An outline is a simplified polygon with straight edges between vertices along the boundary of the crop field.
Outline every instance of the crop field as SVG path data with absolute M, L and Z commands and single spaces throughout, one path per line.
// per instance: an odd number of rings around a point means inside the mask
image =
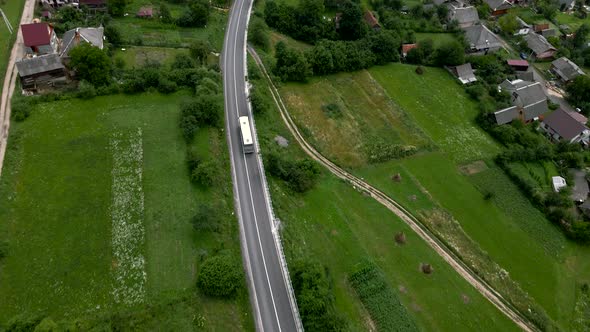
M 252 329 L 252 323 L 245 291 L 234 301 L 214 300 L 198 294 L 195 290 L 196 275 L 203 258 L 222 249 L 239 254 L 237 226 L 232 215 L 232 197 L 224 134 L 214 129 L 200 130 L 194 144 L 200 153 L 221 156 L 224 177 L 217 189 L 202 189 L 190 183 L 185 161 L 186 145 L 177 126 L 179 95 L 144 94 L 139 96 L 114 95 L 85 101 L 76 99 L 38 104 L 29 119 L 12 126 L 6 161 L 0 183 L 0 240 L 8 241 L 8 255 L 0 264 L 0 325 L 16 314 L 47 315 L 58 321 L 90 316 L 89 321 L 110 321 L 108 315 L 121 311 L 134 328 L 153 330 L 188 330 L 200 325 L 213 330 L 231 330 Z M 217 200 L 225 206 L 223 232 L 196 234 L 189 221 L 202 200 Z
M 123 51 L 122 49 L 114 50 L 113 58 L 119 58 L 123 60 L 127 68 L 140 67 L 146 64 L 155 62 L 163 64 L 170 64 L 178 54 L 184 54 L 188 55 L 188 49 L 182 48 L 173 48 L 141 46 L 134 46 L 132 47 L 128 47 Z
M 413 118 L 417 124 L 454 161 L 462 163 L 474 160 L 490 158 L 499 152 L 498 145 L 475 124 L 475 119 L 478 113 L 477 106 L 465 93 L 450 74 L 443 69 L 427 67 L 423 75 L 415 74 L 415 66 L 396 63 L 385 66 L 374 67 L 369 70 L 370 74 L 382 85 L 389 97 Z
M 308 84 L 291 83 L 283 85 L 281 93 L 294 119 L 305 128 L 304 133 L 322 153 L 345 167 L 355 167 L 367 164 L 371 147 L 378 140 L 397 145 L 411 145 L 419 148 L 428 148 L 431 144 L 426 136 L 401 109 L 388 98 L 385 92 L 366 70 L 353 73 L 344 73 L 312 79 Z M 330 112 L 327 105 L 336 105 L 335 114 Z
M 208 24 L 206 28 L 182 28 L 169 24 L 165 24 L 156 19 L 145 19 L 137 18 L 132 15 L 128 17 L 114 19 L 112 24 L 119 28 L 125 44 L 144 46 L 169 47 L 187 47 L 193 42 L 198 40 L 207 41 L 216 52 L 220 52 L 223 44 L 224 30 L 227 18 L 227 13 L 215 10 L 211 10 Z M 175 14 L 175 7 L 171 6 L 171 12 L 174 17 L 181 15 L 179 13 Z M 179 7 L 177 11 L 183 10 Z
M 3 19 L 0 18 L 0 78 L 0 94 L 2 90 L 4 82 L 4 77 L 7 64 L 14 41 L 19 28 L 20 19 L 25 0 L 11 0 L 0 6 L 0 7 L 9 20 L 12 26 L 14 32 L 11 35 Z
M 349 185 L 324 172 L 319 182 L 312 190 L 304 194 L 292 193 L 280 180 L 268 177 L 275 211 L 283 226 L 283 239 L 288 262 L 311 257 L 322 257 L 321 262 L 326 266 L 333 281 L 334 293 L 337 310 L 345 316 L 352 331 L 375 329 L 377 322 L 369 314 L 349 281 L 349 276 L 356 271 L 357 264 L 372 260 L 383 273 L 388 287 L 404 306 L 406 314 L 423 330 L 468 331 L 472 330 L 509 331 L 518 329 L 453 270 L 429 247 L 388 210 L 370 198 L 358 193 Z M 278 150 L 293 156 L 302 157 L 303 153 L 284 127 L 277 110 L 273 110 L 255 116 L 263 154 L 271 150 Z M 277 134 L 287 138 L 290 144 L 287 148 L 279 148 L 273 140 Z M 429 276 L 420 271 L 421 263 L 431 264 L 435 270 Z M 396 244 L 395 235 L 401 232 L 406 236 L 405 244 Z M 265 92 L 265 83 L 254 82 Z M 389 297 L 387 303 L 395 300 Z
M 552 191 L 552 177 L 559 175 L 559 174 L 554 164 L 552 162 L 522 163 L 511 163 L 509 166 L 513 171 L 521 177 L 526 179 L 530 179 L 534 183 L 535 183 L 544 191 Z

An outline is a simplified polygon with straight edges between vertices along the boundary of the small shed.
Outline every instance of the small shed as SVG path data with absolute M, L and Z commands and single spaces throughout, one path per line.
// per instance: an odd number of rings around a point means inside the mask
M 519 59 L 511 59 L 507 60 L 508 65 L 514 70 L 517 71 L 527 71 L 529 67 L 529 65 L 528 61 Z
M 471 83 L 477 81 L 477 79 L 470 63 L 466 63 L 455 67 L 451 67 L 450 69 L 457 78 L 462 84 L 466 84 Z
M 588 197 L 590 190 L 588 183 L 586 179 L 586 174 L 583 170 L 577 169 L 571 169 L 570 172 L 573 178 L 574 183 L 572 192 L 571 196 L 572 200 L 578 203 L 582 203 L 586 201 Z
M 553 176 L 552 179 L 553 188 L 555 192 L 559 192 L 559 191 L 567 186 L 566 180 L 563 177 L 559 176 Z

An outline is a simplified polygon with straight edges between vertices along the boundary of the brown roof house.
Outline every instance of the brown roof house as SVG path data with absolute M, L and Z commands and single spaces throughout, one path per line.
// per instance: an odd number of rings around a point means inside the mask
M 550 69 L 562 82 L 567 83 L 571 81 L 576 77 L 580 75 L 585 75 L 585 73 L 574 63 L 566 57 L 562 57 L 555 60 L 551 63 L 551 67 Z
M 60 56 L 65 59 L 69 58 L 69 52 L 75 47 L 83 43 L 87 43 L 91 45 L 100 49 L 104 49 L 104 30 L 103 26 L 98 28 L 78 28 L 67 31 L 63 36 L 61 45 Z
M 15 63 L 20 77 L 21 85 L 24 90 L 36 90 L 42 87 L 48 87 L 53 85 L 58 82 L 65 82 L 66 78 L 66 72 L 64 67 L 58 54 L 51 54 L 24 59 Z
M 492 16 L 499 16 L 507 13 L 509 9 L 513 7 L 513 4 L 506 0 L 484 0 L 485 4 L 486 2 L 490 8 Z
M 529 48 L 537 59 L 549 59 L 554 57 L 557 51 L 555 47 L 548 42 L 546 38 L 542 36 L 531 32 L 525 36 L 525 39 Z
M 538 82 L 531 82 L 518 79 L 513 81 L 506 80 L 497 88 L 501 91 L 505 91 L 511 95 L 511 101 L 513 106 L 494 112 L 495 120 L 498 125 L 509 123 L 516 119 L 527 122 L 537 119 L 548 110 L 547 98 L 543 90 L 542 85 Z
M 376 31 L 379 31 L 381 28 L 380 24 L 379 24 L 377 19 L 371 11 L 366 11 L 364 14 L 364 19 L 370 28 Z
M 573 117 L 571 113 L 560 108 L 547 116 L 541 124 L 541 128 L 549 135 L 552 140 L 559 141 L 563 140 L 570 143 L 581 143 L 587 146 L 590 134 L 590 129 L 583 124 L 574 117 Z
M 479 18 L 477 10 L 474 6 L 464 6 L 464 4 L 459 2 L 452 2 L 448 4 L 449 11 L 448 15 L 449 21 L 458 21 L 459 27 L 463 28 L 467 27 L 472 26 L 479 22 Z
M 509 59 L 508 61 L 507 59 L 507 64 L 515 71 L 527 71 L 529 67 L 529 65 L 528 61 L 519 59 Z
M 23 40 L 25 47 L 25 53 L 28 55 L 40 55 L 57 53 L 59 42 L 54 30 L 52 26 L 44 22 L 40 23 L 34 23 L 21 25 Z
M 478 81 L 477 80 L 477 79 L 470 63 L 466 63 L 455 67 L 450 67 L 449 69 L 457 78 L 462 84 L 466 84 L 474 82 Z
M 490 52 L 496 51 L 502 47 L 498 37 L 484 25 L 475 25 L 468 27 L 462 29 L 465 33 L 465 37 L 470 47 L 470 53 L 481 54 L 486 54 Z

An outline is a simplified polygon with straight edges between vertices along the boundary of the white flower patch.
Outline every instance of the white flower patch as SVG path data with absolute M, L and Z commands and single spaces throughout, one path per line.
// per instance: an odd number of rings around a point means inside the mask
M 146 282 L 145 261 L 142 251 L 144 243 L 144 228 L 143 224 L 144 196 L 142 188 L 142 167 L 143 159 L 142 136 L 141 127 L 136 132 L 126 133 L 114 133 L 110 140 L 110 148 L 113 154 L 112 185 L 112 203 L 111 207 L 112 231 L 113 272 L 113 297 L 116 303 L 131 305 L 145 302 L 145 286 Z

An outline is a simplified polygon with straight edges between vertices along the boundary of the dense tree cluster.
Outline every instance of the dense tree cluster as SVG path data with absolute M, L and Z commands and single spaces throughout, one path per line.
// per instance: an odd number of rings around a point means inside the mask
M 575 105 L 583 110 L 585 114 L 590 114 L 590 77 L 584 75 L 580 75 L 575 78 L 566 88 L 568 99 L 573 105 Z
M 184 11 L 182 15 L 176 20 L 176 25 L 183 27 L 202 27 L 206 26 L 209 18 L 210 10 L 210 5 L 209 1 L 203 0 L 190 0 L 187 5 L 187 7 Z
M 346 322 L 336 311 L 334 305 L 334 299 L 332 291 L 332 282 L 329 276 L 327 269 L 319 263 L 306 261 L 299 261 L 292 265 L 292 282 L 298 305 L 302 322 L 305 330 L 312 331 L 346 331 Z
M 307 159 L 299 160 L 295 160 L 277 153 L 273 152 L 266 156 L 265 164 L 267 169 L 271 175 L 284 180 L 291 189 L 297 192 L 303 193 L 313 188 L 318 179 L 320 172 L 318 165 L 314 161 Z
M 574 33 L 573 38 L 566 38 L 564 39 L 556 37 L 549 37 L 548 39 L 552 45 L 558 48 L 558 56 L 564 56 L 568 58 L 578 65 L 581 66 L 586 66 L 590 65 L 590 47 L 588 47 L 587 42 L 590 35 L 590 25 L 586 23 L 578 27 Z
M 71 50 L 69 54 L 70 58 L 69 67 L 76 72 L 76 77 L 80 80 L 85 80 L 96 86 L 101 86 L 110 84 L 111 80 L 111 61 L 106 52 L 87 43 L 84 43 Z
M 232 256 L 223 254 L 209 258 L 205 261 L 200 269 L 197 279 L 197 287 L 205 294 L 211 296 L 225 298 L 229 298 L 233 297 L 242 285 L 242 277 L 243 273 L 240 265 Z

